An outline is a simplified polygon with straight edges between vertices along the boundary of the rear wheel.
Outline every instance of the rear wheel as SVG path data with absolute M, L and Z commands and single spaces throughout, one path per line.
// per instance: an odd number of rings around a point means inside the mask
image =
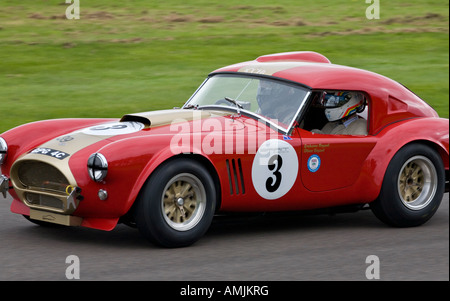
M 170 161 L 157 169 L 145 184 L 137 200 L 137 207 L 135 213 L 137 227 L 144 236 L 156 244 L 167 247 L 182 247 L 190 245 L 202 237 L 209 227 L 213 217 L 216 201 L 216 194 L 213 180 L 206 169 L 195 161 L 182 158 Z
M 425 145 L 419 144 L 410 144 L 401 149 L 392 159 L 387 169 L 383 182 L 379 197 L 375 201 L 371 203 L 371 207 L 375 215 L 382 221 L 390 225 L 400 227 L 418 226 L 429 220 L 434 214 L 438 208 L 442 199 L 445 187 L 445 172 L 441 158 L 433 149 Z

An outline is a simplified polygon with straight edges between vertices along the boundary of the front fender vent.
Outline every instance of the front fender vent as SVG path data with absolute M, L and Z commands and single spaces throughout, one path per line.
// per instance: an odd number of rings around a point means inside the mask
M 226 166 L 228 175 L 230 192 L 231 195 L 245 194 L 245 187 L 241 160 L 239 157 L 236 161 L 236 159 L 226 159 Z

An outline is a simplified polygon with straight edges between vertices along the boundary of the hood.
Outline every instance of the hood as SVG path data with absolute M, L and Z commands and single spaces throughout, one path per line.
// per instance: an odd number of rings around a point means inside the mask
M 56 137 L 40 145 L 19 157 L 11 166 L 11 182 L 19 198 L 29 207 L 67 214 L 71 214 L 78 206 L 79 202 L 78 195 L 79 191 L 78 184 L 71 170 L 69 163 L 71 156 L 85 148 L 102 141 L 104 145 L 118 138 L 122 135 L 126 137 L 130 134 L 136 133 L 155 127 L 168 125 L 174 122 L 182 122 L 206 119 L 213 116 L 221 116 L 221 113 L 203 111 L 183 110 L 165 110 L 161 111 L 149 112 L 125 115 L 119 120 L 100 123 Z
M 119 121 L 115 121 L 98 124 L 57 137 L 47 142 L 32 150 L 26 155 L 27 159 L 43 159 L 43 155 L 50 159 L 56 159 L 59 161 L 63 161 L 78 151 L 88 146 L 103 140 L 114 137 L 138 132 L 147 129 L 179 122 L 183 122 L 227 115 L 228 113 L 197 110 L 175 109 L 170 110 L 163 110 L 148 112 L 144 112 L 124 115 Z
M 139 122 L 145 125 L 145 127 L 153 127 L 165 125 L 168 125 L 174 122 L 181 121 L 190 121 L 194 119 L 201 119 L 211 117 L 214 115 L 218 116 L 225 115 L 218 112 L 213 113 L 209 111 L 196 110 L 176 109 L 170 110 L 163 110 L 130 114 L 125 115 L 121 118 L 120 122 Z

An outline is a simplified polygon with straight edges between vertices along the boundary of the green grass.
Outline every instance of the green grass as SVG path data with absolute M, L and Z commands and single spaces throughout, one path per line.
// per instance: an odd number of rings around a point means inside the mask
M 12 127 L 35 120 L 70 117 L 119 117 L 127 113 L 181 106 L 201 83 L 208 73 L 223 66 L 252 59 L 264 54 L 298 50 L 312 50 L 322 53 L 335 63 L 366 69 L 388 76 L 404 84 L 434 107 L 441 117 L 449 117 L 449 4 L 445 1 L 381 1 L 381 16 L 379 20 L 367 20 L 364 13 L 368 5 L 363 0 L 279 1 L 265 0 L 253 1 L 159 0 L 139 1 L 81 0 L 81 20 L 68 20 L 64 17 L 67 6 L 63 1 L 3 0 L 0 4 L 0 133 Z

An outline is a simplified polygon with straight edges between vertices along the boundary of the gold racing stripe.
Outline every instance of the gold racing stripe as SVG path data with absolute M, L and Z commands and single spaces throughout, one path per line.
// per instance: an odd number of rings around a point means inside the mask
M 283 71 L 294 68 L 309 65 L 313 63 L 305 62 L 281 61 L 278 62 L 272 62 L 258 63 L 247 65 L 239 69 L 238 72 L 258 74 L 265 75 L 272 75 L 278 72 Z

